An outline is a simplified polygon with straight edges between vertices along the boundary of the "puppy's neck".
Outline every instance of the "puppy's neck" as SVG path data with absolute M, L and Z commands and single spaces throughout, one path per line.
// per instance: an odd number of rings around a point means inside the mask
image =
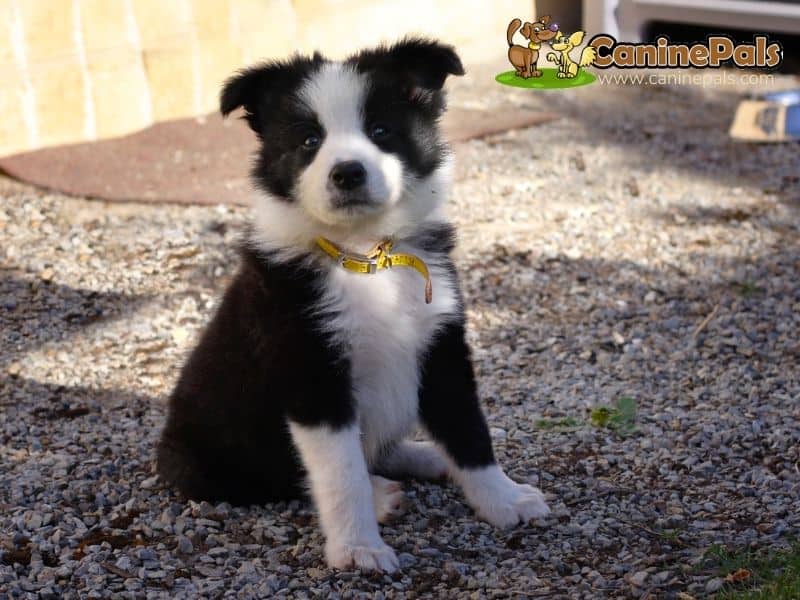
M 427 223 L 447 220 L 440 209 L 433 210 L 420 220 L 392 219 L 392 215 L 359 223 L 354 226 L 332 226 L 321 223 L 310 218 L 298 207 L 277 199 L 260 197 L 257 201 L 254 211 L 249 241 L 261 250 L 284 257 L 288 260 L 307 254 L 316 248 L 316 240 L 321 237 L 329 240 L 345 251 L 357 253 L 363 253 L 389 238 L 398 244 L 412 237 Z
M 376 216 L 340 225 L 326 224 L 314 218 L 298 202 L 292 202 L 261 192 L 255 197 L 250 243 L 259 249 L 290 260 L 308 254 L 314 250 L 317 238 L 324 237 L 347 251 L 362 252 L 387 239 L 391 239 L 398 243 L 412 237 L 428 223 L 448 221 L 442 209 L 442 202 L 449 188 L 450 178 L 450 164 L 444 164 L 427 178 L 415 181 L 399 204 Z

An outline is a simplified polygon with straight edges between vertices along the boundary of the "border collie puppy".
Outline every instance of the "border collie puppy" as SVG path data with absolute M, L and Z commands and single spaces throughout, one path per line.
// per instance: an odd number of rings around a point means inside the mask
M 539 489 L 512 481 L 495 461 L 488 429 L 479 404 L 465 331 L 463 302 L 451 254 L 455 234 L 439 209 L 449 188 L 449 152 L 439 133 L 438 120 L 445 108 L 443 85 L 447 76 L 465 73 L 453 48 L 415 37 L 387 47 L 363 51 L 339 63 L 316 55 L 247 68 L 228 80 L 220 96 L 223 115 L 243 106 L 246 120 L 262 143 L 251 175 L 259 190 L 238 273 L 182 372 L 170 401 L 168 418 L 158 449 L 158 473 L 187 497 L 245 504 L 300 497 L 309 489 L 326 538 L 325 553 L 329 566 L 395 571 L 399 565 L 395 552 L 382 541 L 377 524 L 400 514 L 403 498 L 400 484 L 387 478 L 453 478 L 479 516 L 498 527 L 508 527 L 549 513 Z M 407 440 L 420 424 L 431 441 Z

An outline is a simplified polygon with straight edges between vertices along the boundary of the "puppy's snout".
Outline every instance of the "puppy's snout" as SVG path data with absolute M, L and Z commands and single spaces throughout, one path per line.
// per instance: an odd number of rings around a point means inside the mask
M 335 164 L 330 173 L 330 179 L 334 186 L 342 190 L 352 190 L 364 184 L 366 180 L 366 171 L 361 162 L 355 161 L 346 161 Z

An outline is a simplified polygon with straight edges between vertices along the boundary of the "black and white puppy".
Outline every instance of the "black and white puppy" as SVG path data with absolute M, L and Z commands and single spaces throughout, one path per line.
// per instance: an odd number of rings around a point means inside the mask
M 315 55 L 248 68 L 227 81 L 220 100 L 223 115 L 241 107 L 262 145 L 252 175 L 259 191 L 239 271 L 185 367 L 170 400 L 168 420 L 158 449 L 158 469 L 161 477 L 188 497 L 246 504 L 302 496 L 307 487 L 319 512 L 328 565 L 394 571 L 399 565 L 395 554 L 381 539 L 378 523 L 399 513 L 403 497 L 399 483 L 383 477 L 453 478 L 479 516 L 496 526 L 506 527 L 549 513 L 540 490 L 511 480 L 495 462 L 489 433 L 478 400 L 468 346 L 461 293 L 451 258 L 455 235 L 439 209 L 449 187 L 449 157 L 437 125 L 445 105 L 443 85 L 448 75 L 463 75 L 462 64 L 452 48 L 426 39 L 407 39 L 392 46 L 363 51 L 340 63 Z M 396 267 L 367 274 L 350 272 L 316 245 L 321 236 L 348 252 L 362 253 L 387 238 L 394 242 L 393 252 L 414 254 L 427 264 L 433 285 L 432 303 L 425 303 L 424 280 L 414 269 Z M 432 441 L 406 440 L 421 423 Z

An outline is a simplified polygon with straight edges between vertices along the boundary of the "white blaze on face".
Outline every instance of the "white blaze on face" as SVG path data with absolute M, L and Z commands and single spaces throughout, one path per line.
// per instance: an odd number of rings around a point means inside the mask
M 371 202 L 370 207 L 361 207 L 366 212 L 382 212 L 394 205 L 400 200 L 403 190 L 403 163 L 395 155 L 381 151 L 367 136 L 364 130 L 363 109 L 368 86 L 368 82 L 365 76 L 356 72 L 353 67 L 336 63 L 327 63 L 298 91 L 299 99 L 314 112 L 324 130 L 323 142 L 313 160 L 300 176 L 295 189 L 296 198 L 307 212 L 324 223 L 332 225 L 352 221 L 353 215 L 348 211 L 334 208 L 331 195 L 337 192 L 330 184 L 330 173 L 335 164 L 346 161 L 359 161 L 366 171 L 366 190 Z

